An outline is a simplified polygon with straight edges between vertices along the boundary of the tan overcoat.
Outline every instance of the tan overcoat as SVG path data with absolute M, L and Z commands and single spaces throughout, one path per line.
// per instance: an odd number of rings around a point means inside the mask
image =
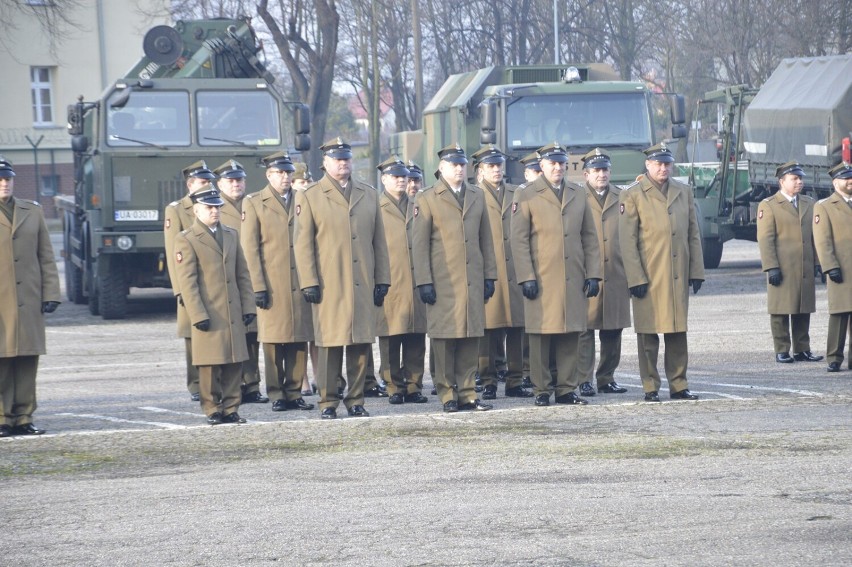
M 494 249 L 498 277 L 495 286 L 495 293 L 485 305 L 485 328 L 490 329 L 524 326 L 524 315 L 523 296 L 516 277 L 511 247 L 511 209 L 518 186 L 502 183 L 496 192 L 487 183 L 483 183 L 483 193 L 485 198 Z
M 295 263 L 292 237 L 295 220 L 295 204 L 291 201 L 288 213 L 283 203 L 271 187 L 267 186 L 261 191 L 247 196 L 243 202 L 244 219 L 240 233 L 241 243 L 251 277 L 253 291 L 268 291 L 270 303 L 269 309 L 258 309 L 258 338 L 259 342 L 280 344 L 313 341 L 313 330 L 310 305 L 304 299 L 301 292 Z M 295 199 L 295 191 L 291 191 L 291 199 Z
M 560 334 L 585 331 L 587 327 L 587 301 L 583 288 L 586 279 L 600 279 L 600 252 L 591 209 L 587 205 L 584 188 L 562 180 L 562 202 L 558 200 L 545 177 L 541 176 L 515 194 L 511 224 L 511 242 L 516 273 L 519 282 L 536 280 L 540 294 L 533 300 L 524 298 L 525 325 L 527 333 L 544 334 Z
M 197 220 L 190 228 L 180 233 L 175 240 L 175 265 L 183 300 L 192 325 L 204 320 L 210 320 L 210 330 L 203 332 L 192 326 L 192 360 L 194 365 L 203 366 L 243 362 L 249 358 L 245 338 L 246 330 L 241 317 L 245 314 L 252 314 L 256 312 L 249 273 L 236 230 L 221 224 L 218 229 L 222 231 L 223 244 L 221 249 L 208 228 Z
M 466 338 L 484 336 L 484 279 L 497 280 L 496 261 L 483 191 L 477 186 L 466 184 L 463 207 L 442 178 L 437 183 L 418 194 L 414 206 L 414 220 L 413 255 L 415 262 L 415 285 L 434 284 L 438 301 L 433 305 L 427 305 L 427 326 L 430 337 L 440 339 Z
M 780 191 L 764 200 L 758 205 L 757 222 L 757 235 L 763 272 L 776 267 L 781 269 L 782 281 L 778 287 L 767 284 L 768 292 L 768 300 L 767 305 L 769 314 L 799 314 L 816 312 L 814 268 L 816 264 L 816 256 L 813 241 L 813 216 L 814 200 L 809 197 L 799 194 L 797 210 Z
M 348 204 L 337 183 L 326 175 L 316 183 L 301 191 L 296 191 L 295 252 L 296 265 L 301 289 L 318 285 L 323 293 L 321 303 L 312 305 L 314 335 L 317 345 L 327 347 L 371 343 L 375 340 L 378 309 L 372 300 L 375 284 L 391 284 L 389 261 L 377 191 L 368 185 L 350 179 L 351 193 Z
M 836 268 L 840 268 L 843 279 L 843 283 L 836 283 L 827 278 L 829 313 L 834 314 L 852 312 L 852 208 L 846 202 L 842 196 L 835 192 L 829 197 L 818 202 L 814 207 L 813 234 L 820 265 L 824 272 Z
M 620 199 L 619 237 L 625 271 L 629 287 L 648 283 L 648 294 L 642 299 L 632 298 L 634 326 L 637 333 L 678 333 L 687 331 L 689 279 L 704 280 L 703 256 L 692 191 L 688 186 L 673 180 L 669 181 L 667 198 L 647 178 L 643 179 L 621 192 Z
M 174 253 L 174 243 L 178 234 L 192 226 L 196 219 L 191 198 L 187 195 L 181 199 L 173 202 L 166 206 L 164 214 L 164 238 L 166 254 L 166 262 L 174 296 L 180 295 L 179 282 L 175 268 Z M 177 304 L 177 336 L 183 338 L 191 338 L 191 332 L 192 326 L 184 306 Z
M 421 300 L 414 284 L 414 269 L 412 252 L 413 204 L 404 193 L 402 197 L 406 211 L 405 214 L 395 200 L 386 192 L 381 192 L 380 203 L 384 230 L 390 262 L 391 286 L 379 314 L 377 334 L 381 336 L 389 336 L 412 333 L 426 333 L 426 306 Z
M 60 285 L 54 254 L 41 206 L 34 202 L 14 198 L 13 220 L 11 224 L 5 214 L 0 213 L 0 358 L 41 355 L 46 353 L 45 324 L 41 303 L 49 301 L 60 302 Z
M 602 204 L 598 199 L 595 190 L 586 184 L 587 204 L 593 214 L 600 252 L 600 271 L 603 275 L 598 296 L 589 299 L 587 324 L 589 329 L 623 329 L 631 326 L 629 293 L 619 240 L 619 199 L 621 190 L 613 185 L 609 185 Z
M 220 192 L 220 196 L 225 203 L 220 209 L 220 222 L 225 225 L 236 230 L 239 238 L 242 225 L 243 214 L 245 203 L 244 199 L 236 203 Z M 256 319 L 247 328 L 247 332 L 252 333 L 258 332 L 258 323 Z

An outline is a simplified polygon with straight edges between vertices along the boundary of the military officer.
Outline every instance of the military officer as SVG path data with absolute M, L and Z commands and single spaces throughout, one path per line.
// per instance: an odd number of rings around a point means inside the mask
M 312 176 L 306 164 L 301 162 L 294 163 L 295 171 L 291 174 L 292 182 L 292 188 L 297 191 L 304 191 L 313 181 Z M 308 347 L 313 375 L 317 376 L 317 367 L 318 353 L 316 345 L 314 341 L 310 341 Z M 315 384 L 311 384 L 306 373 L 306 375 L 303 380 L 302 395 L 313 395 L 317 389 Z M 312 321 L 309 322 L 312 330 Z
M 173 292 L 176 298 L 177 310 L 177 330 L 178 336 L 184 338 L 187 375 L 186 382 L 187 388 L 193 401 L 200 401 L 198 384 L 199 380 L 198 370 L 192 361 L 191 326 L 182 300 L 177 276 L 174 263 L 174 240 L 180 232 L 192 226 L 195 220 L 191 195 L 196 192 L 211 188 L 211 183 L 216 177 L 202 159 L 184 168 L 182 172 L 187 190 L 187 195 L 181 199 L 173 202 L 166 206 L 164 214 L 164 235 L 167 267 Z
M 665 368 L 671 400 L 695 400 L 699 397 L 689 391 L 687 377 L 688 354 L 687 343 L 688 296 L 690 285 L 696 294 L 704 281 L 703 258 L 692 190 L 672 178 L 674 157 L 667 144 L 661 143 L 644 150 L 646 175 L 623 191 L 620 196 L 619 239 L 626 276 L 632 299 L 633 315 L 639 354 L 639 366 L 645 401 L 658 403 L 661 382 L 657 367 L 660 332 L 665 336 Z
M 282 151 L 263 157 L 268 185 L 260 191 L 247 196 L 243 202 L 243 215 L 240 240 L 250 275 L 258 314 L 258 339 L 262 343 L 265 363 L 266 391 L 273 401 L 272 411 L 283 411 L 291 409 L 311 410 L 315 405 L 306 403 L 302 397 L 302 386 L 307 377 L 307 342 L 313 339 L 310 305 L 302 298 L 293 253 L 293 230 L 295 217 L 294 194 L 291 178 L 296 169 L 288 153 Z
M 810 349 L 809 327 L 810 313 L 815 312 L 815 278 L 819 273 L 813 242 L 813 215 L 814 199 L 800 194 L 803 186 L 804 171 L 798 163 L 791 161 L 776 168 L 776 176 L 779 181 L 779 191 L 759 203 L 757 217 L 757 235 L 763 271 L 767 273 L 768 291 L 768 309 L 777 363 L 792 363 L 796 361 L 819 361 L 824 357 L 814 355 Z M 794 352 L 793 357 L 789 353 L 792 345 Z
M 240 232 L 242 223 L 244 199 L 246 195 L 246 173 L 242 165 L 235 160 L 228 160 L 213 170 L 217 177 L 216 185 L 225 204 L 220 208 L 220 222 Z M 259 350 L 257 320 L 247 327 L 246 340 L 249 357 L 243 364 L 242 373 L 242 403 L 265 403 L 270 400 L 260 392 L 260 374 L 258 362 Z
M 542 173 L 540 163 L 540 157 L 537 152 L 533 152 L 520 159 L 520 161 L 524 166 L 524 171 L 525 183 L 520 186 L 523 187 L 536 180 Z
M 492 405 L 484 404 L 476 397 L 475 386 L 479 340 L 484 334 L 484 304 L 493 294 L 497 271 L 483 190 L 465 182 L 465 171 L 468 161 L 463 149 L 456 143 L 438 151 L 439 163 L 436 183 L 417 195 L 414 210 L 413 257 L 419 259 L 415 264 L 415 280 L 421 300 L 427 304 L 427 326 L 435 356 L 434 384 L 445 412 L 491 409 Z
M 422 394 L 425 352 L 426 310 L 414 287 L 413 259 L 411 252 L 411 232 L 413 217 L 413 198 L 409 200 L 408 189 L 409 170 L 397 156 L 392 156 L 376 167 L 380 171 L 383 190 L 380 199 L 383 224 L 389 255 L 391 275 L 391 285 L 382 307 L 378 325 L 379 345 L 381 360 L 380 373 L 387 386 L 390 404 L 415 403 L 425 403 L 429 399 Z
M 45 314 L 54 312 L 60 302 L 59 278 L 52 246 L 41 207 L 37 202 L 14 198 L 14 179 L 16 175 L 12 163 L 0 155 L 0 273 L 0 349 L 0 397 L 2 401 L 3 416 L 0 420 L 0 437 L 19 435 L 40 435 L 46 432 L 33 424 L 32 416 L 37 407 L 36 394 L 36 379 L 39 356 L 46 353 Z
M 603 276 L 598 296 L 589 299 L 587 329 L 580 334 L 579 338 L 577 370 L 579 374 L 581 396 L 593 396 L 596 392 L 591 382 L 594 374 L 598 391 L 602 393 L 624 393 L 628 391 L 615 382 L 614 373 L 620 362 L 622 330 L 631 324 L 628 286 L 621 255 L 618 228 L 619 217 L 618 210 L 620 190 L 610 183 L 611 160 L 604 150 L 596 148 L 582 157 L 587 204 L 593 214 L 601 256 L 600 272 Z M 595 356 L 595 332 L 597 328 L 600 342 L 600 360 L 596 372 L 594 368 Z
M 304 190 L 313 181 L 309 170 L 306 163 L 298 162 L 293 164 L 294 166 L 294 170 L 290 175 L 292 182 L 292 188 L 298 191 Z
M 538 150 L 543 175 L 516 193 L 512 209 L 511 242 L 517 278 L 525 298 L 524 305 L 525 327 L 529 338 L 530 368 L 537 406 L 549 406 L 551 377 L 550 362 L 552 357 L 556 363 L 555 403 L 586 405 L 586 400 L 577 396 L 577 343 L 580 332 L 586 330 L 587 297 L 597 296 L 600 278 L 600 255 L 593 217 L 582 188 L 564 179 L 569 154 L 557 141 Z
M 475 169 L 482 177 L 480 183 L 485 199 L 497 268 L 497 277 L 494 296 L 485 304 L 485 336 L 480 340 L 478 369 L 483 388 L 482 400 L 492 400 L 496 398 L 498 378 L 498 359 L 505 357 L 506 365 L 504 393 L 508 397 L 533 397 L 532 393 L 523 388 L 522 340 L 524 331 L 523 295 L 516 279 L 515 270 L 510 241 L 511 209 L 517 186 L 505 183 L 503 170 L 506 157 L 498 147 L 491 143 L 471 155 Z
M 423 177 L 422 168 L 411 160 L 408 160 L 407 170 L 409 171 L 407 185 L 407 192 L 409 199 L 413 202 L 414 197 L 422 190 Z
M 240 387 L 242 364 L 248 357 L 245 335 L 247 326 L 255 319 L 256 313 L 249 273 L 236 230 L 220 223 L 220 209 L 224 204 L 217 189 L 211 188 L 191 194 L 196 219 L 195 223 L 176 237 L 174 242 L 175 266 L 181 293 L 192 327 L 192 355 L 194 364 L 199 367 L 199 390 L 201 406 L 210 425 L 225 423 L 246 423 L 238 413 L 241 397 Z
M 352 178 L 352 148 L 339 137 L 322 144 L 324 177 L 304 191 L 296 193 L 295 257 L 300 284 L 305 300 L 312 304 L 314 331 L 319 357 L 317 382 L 320 393 L 321 417 L 325 419 L 337 418 L 336 409 L 340 402 L 338 394 L 338 376 L 345 347 L 346 353 L 348 389 L 344 401 L 350 416 L 365 417 L 369 415 L 363 405 L 367 359 L 376 336 L 377 306 L 381 306 L 390 284 L 390 268 L 379 203 L 379 194 L 375 189 Z
M 827 277 L 829 314 L 827 344 L 828 372 L 839 372 L 844 358 L 844 345 L 847 335 L 850 337 L 850 353 L 852 353 L 852 163 L 842 162 L 829 170 L 835 191 L 831 196 L 818 202 L 814 207 L 813 230 L 815 244 L 820 264 Z M 852 355 L 848 362 L 848 368 L 852 370 Z

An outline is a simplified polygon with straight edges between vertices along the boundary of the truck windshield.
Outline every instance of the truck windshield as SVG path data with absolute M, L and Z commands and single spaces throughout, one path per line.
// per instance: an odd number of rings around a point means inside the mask
M 152 146 L 162 147 L 179 146 L 189 146 L 191 142 L 189 123 L 189 94 L 184 91 L 150 91 L 140 90 L 133 92 L 125 104 L 119 108 L 112 108 L 111 103 L 122 95 L 123 91 L 116 91 L 110 96 L 107 106 L 107 142 L 110 147 L 129 147 Z
M 252 146 L 281 145 L 280 125 L 278 110 L 278 102 L 268 91 L 202 91 L 197 93 L 197 116 L 199 145 L 208 146 L 237 145 Z
M 511 149 L 535 149 L 556 141 L 568 147 L 575 146 L 589 147 L 638 146 L 645 147 L 651 144 L 651 123 L 648 106 L 643 93 L 586 93 L 532 96 L 523 97 L 509 103 L 507 111 L 507 142 Z

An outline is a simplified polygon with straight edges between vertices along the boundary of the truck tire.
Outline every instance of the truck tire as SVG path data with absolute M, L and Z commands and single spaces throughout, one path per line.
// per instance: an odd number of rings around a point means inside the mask
M 122 264 L 113 264 L 110 268 L 105 276 L 99 280 L 99 292 L 98 296 L 101 314 L 104 319 L 125 319 L 127 312 L 127 288 Z
M 90 314 L 96 316 L 100 316 L 100 308 L 99 293 L 96 276 L 90 274 L 88 278 L 88 289 L 89 291 L 88 306 Z
M 66 295 L 69 301 L 75 304 L 82 304 L 86 303 L 86 298 L 84 293 L 83 272 L 73 262 L 72 258 L 74 254 L 71 243 L 72 232 L 74 229 L 73 224 L 73 216 L 66 212 L 64 222 L 64 252 L 65 274 Z
M 723 244 L 721 239 L 703 239 L 702 245 L 703 253 L 703 261 L 705 269 L 715 269 L 719 267 L 723 251 Z

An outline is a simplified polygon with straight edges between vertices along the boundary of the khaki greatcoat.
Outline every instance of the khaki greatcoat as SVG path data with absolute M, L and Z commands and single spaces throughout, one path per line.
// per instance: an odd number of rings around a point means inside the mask
M 196 219 L 191 198 L 187 195 L 181 199 L 173 202 L 166 206 L 164 214 L 164 236 L 166 255 L 166 263 L 174 296 L 180 295 L 179 282 L 175 268 L 174 241 L 179 234 L 193 225 Z M 192 326 L 184 306 L 177 304 L 177 336 L 183 338 L 191 338 L 191 332 Z
M 560 334 L 585 331 L 587 327 L 587 301 L 583 288 L 586 279 L 600 279 L 600 253 L 592 212 L 587 204 L 584 189 L 570 182 L 562 180 L 563 196 L 561 204 L 543 175 L 515 194 L 511 224 L 511 243 L 518 282 L 537 281 L 540 294 L 533 300 L 524 298 L 526 332 L 538 334 Z
M 619 200 L 621 189 L 609 184 L 602 206 L 594 190 L 586 184 L 587 204 L 593 214 L 600 252 L 600 271 L 603 275 L 598 295 L 589 299 L 587 324 L 589 329 L 602 329 L 611 330 L 628 328 L 631 324 L 629 293 L 619 240 Z
M 33 202 L 15 198 L 14 203 L 13 223 L 9 222 L 6 216 L 0 212 L 0 358 L 41 355 L 46 353 L 45 327 L 44 316 L 41 311 L 43 302 L 52 301 L 61 302 L 58 272 L 53 251 L 41 206 Z
M 337 183 L 326 175 L 303 191 L 296 191 L 295 252 L 296 265 L 301 289 L 319 285 L 322 293 L 321 303 L 312 305 L 313 325 L 316 344 L 322 347 L 331 347 L 370 343 L 375 341 L 378 309 L 372 301 L 375 284 L 391 284 L 389 261 L 377 191 L 368 185 L 350 179 L 351 192 L 348 204 Z
M 669 180 L 667 197 L 660 192 L 646 176 L 640 181 L 621 192 L 620 199 L 619 237 L 625 271 L 629 287 L 648 283 L 648 292 L 644 299 L 632 299 L 635 332 L 640 333 L 678 333 L 687 332 L 689 279 L 704 280 L 703 256 L 692 191 L 688 186 L 673 180 Z
M 305 301 L 302 295 L 296 269 L 292 234 L 295 221 L 295 204 L 291 202 L 289 212 L 284 208 L 281 198 L 268 186 L 261 191 L 247 196 L 243 202 L 244 218 L 240 234 L 241 242 L 255 292 L 267 291 L 270 299 L 270 309 L 258 309 L 258 340 L 263 343 L 280 344 L 313 341 L 313 331 L 310 304 Z M 295 190 L 291 190 L 291 200 L 295 199 Z
M 381 210 L 390 263 L 391 285 L 379 314 L 377 333 L 381 337 L 405 334 L 426 332 L 426 305 L 421 301 L 414 282 L 414 259 L 412 253 L 413 231 L 413 202 L 404 194 L 406 213 L 402 212 L 396 201 L 386 192 L 382 192 L 380 199 Z
M 242 227 L 242 222 L 244 214 L 245 198 L 239 202 L 235 203 L 221 192 L 220 195 L 225 204 L 220 208 L 220 222 L 225 225 L 236 230 L 239 238 Z M 258 323 L 256 319 L 247 328 L 247 333 L 258 333 Z
M 492 329 L 524 326 L 524 309 L 522 292 L 517 280 L 511 246 L 511 210 L 517 186 L 509 184 L 501 183 L 498 193 L 499 201 L 486 182 L 483 191 L 485 198 L 494 249 L 498 277 L 495 283 L 495 293 L 485 305 L 485 328 Z
M 820 201 L 814 206 L 813 233 L 816 249 L 821 267 L 824 272 L 838 267 L 841 271 L 843 282 L 836 283 L 827 278 L 829 314 L 852 313 L 852 209 L 841 196 L 836 192 L 827 198 Z
M 427 326 L 430 337 L 436 339 L 449 339 L 479 337 L 484 336 L 485 315 L 484 310 L 484 279 L 497 280 L 497 269 L 484 195 L 479 187 L 466 184 L 463 208 L 444 179 L 439 179 L 435 184 L 418 194 L 415 202 L 413 254 L 415 261 L 415 285 L 433 284 L 437 295 L 436 304 L 427 307 Z
M 764 200 L 758 205 L 757 234 L 763 272 L 776 267 L 781 269 L 782 281 L 778 287 L 767 284 L 768 292 L 768 313 L 781 315 L 815 313 L 815 287 L 814 268 L 816 263 L 813 239 L 813 217 L 814 199 L 803 195 L 798 195 L 798 210 L 793 206 L 780 191 Z
M 203 332 L 192 326 L 192 360 L 196 366 L 207 366 L 242 362 L 249 359 L 245 337 L 246 329 L 241 316 L 256 313 L 249 273 L 236 230 L 221 224 L 217 229 L 222 231 L 222 249 L 208 228 L 198 220 L 190 228 L 180 233 L 175 240 L 175 253 L 174 257 L 179 284 L 188 315 L 193 325 L 204 320 L 210 320 L 210 330 Z

